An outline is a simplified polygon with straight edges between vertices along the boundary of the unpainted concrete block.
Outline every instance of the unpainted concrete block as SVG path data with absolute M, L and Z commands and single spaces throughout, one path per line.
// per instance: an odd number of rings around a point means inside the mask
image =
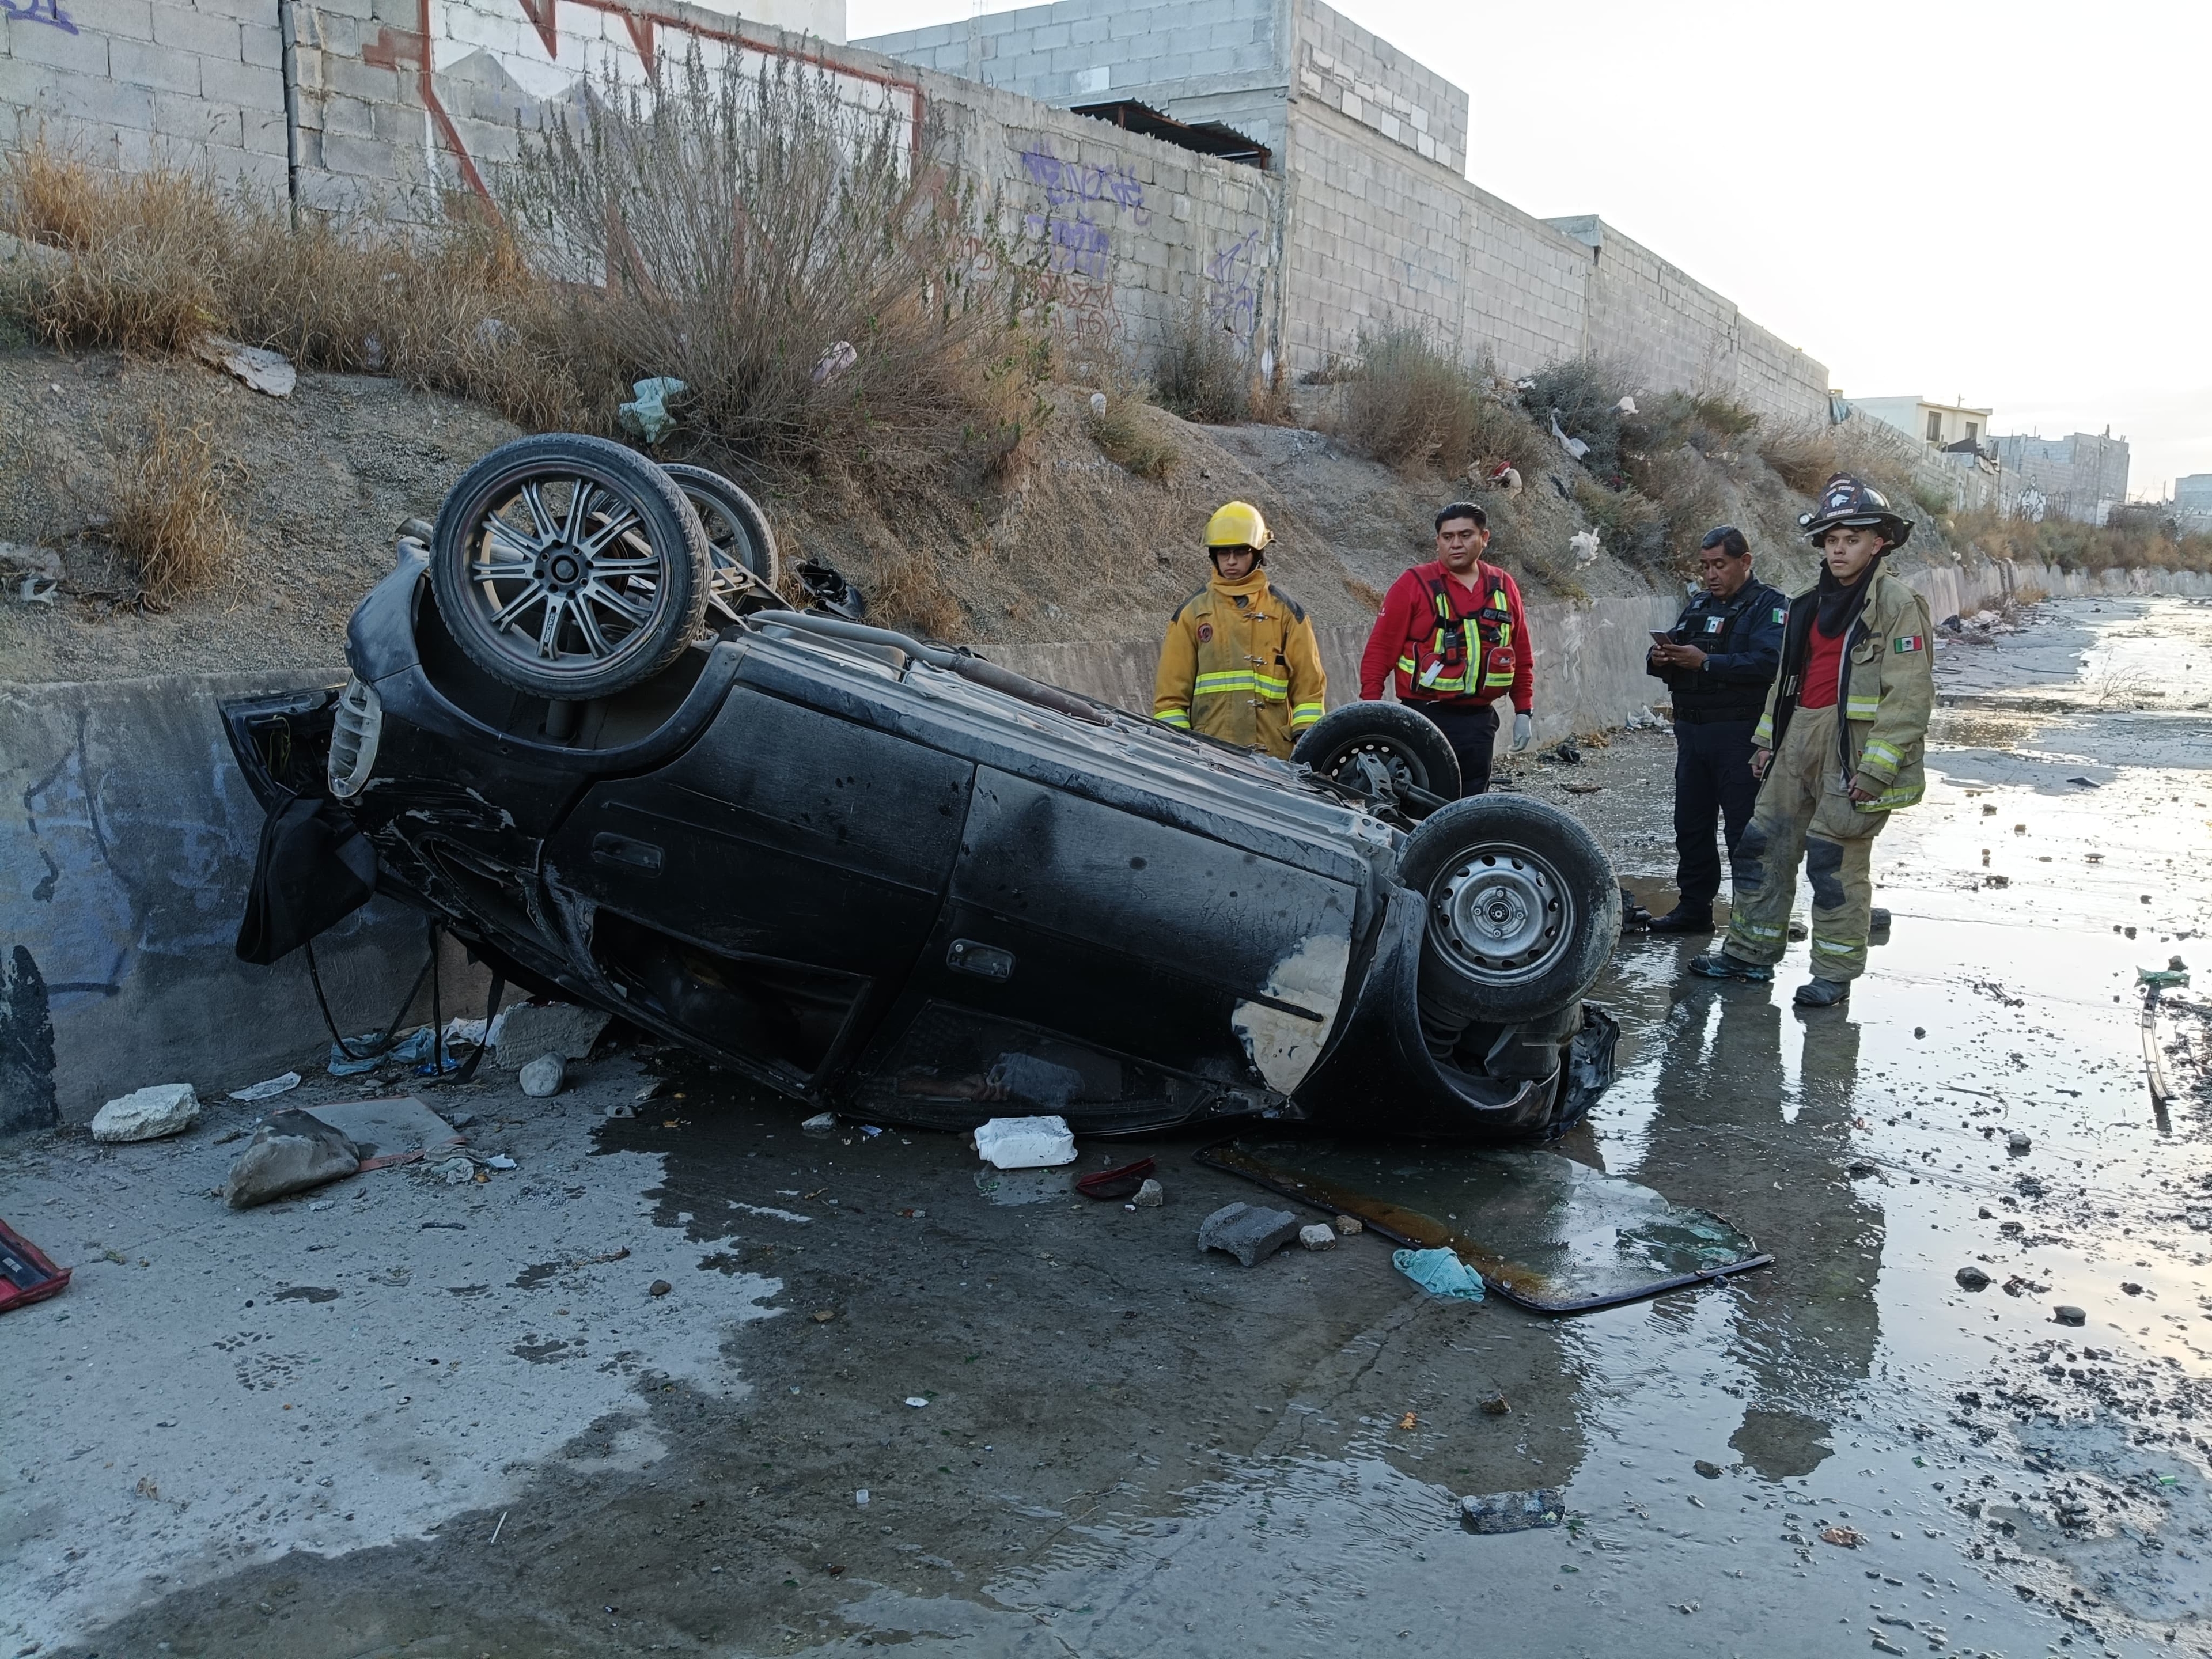
M 1239 1201 L 1219 1208 L 1207 1216 L 1199 1228 L 1198 1243 L 1201 1250 L 1218 1250 L 1231 1255 L 1249 1269 L 1296 1239 L 1301 1224 L 1291 1212 L 1259 1207 Z
M 173 50 L 146 42 L 119 40 L 109 44 L 108 71 L 117 82 L 162 90 L 198 94 L 201 88 L 202 57 L 190 52 Z
M 572 1004 L 526 1002 L 506 1009 L 495 1049 L 498 1064 L 507 1069 L 517 1069 L 544 1054 L 554 1054 L 568 1060 L 586 1060 L 611 1018 L 606 1012 Z
M 95 1140 L 110 1143 L 128 1143 L 162 1138 L 182 1132 L 198 1120 L 202 1108 L 192 1086 L 186 1082 L 149 1085 L 106 1103 L 94 1119 L 90 1129 Z
M 238 20 L 203 12 L 193 7 L 167 3 L 165 0 L 152 0 L 149 14 L 155 43 L 169 49 L 222 59 L 236 59 L 240 53 Z
M 64 9 L 82 33 L 90 33 L 106 39 L 153 40 L 149 0 L 70 0 Z

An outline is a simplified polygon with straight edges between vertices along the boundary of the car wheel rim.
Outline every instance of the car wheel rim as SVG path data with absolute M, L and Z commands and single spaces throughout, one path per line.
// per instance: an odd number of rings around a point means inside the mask
M 535 476 L 511 487 L 483 512 L 465 541 L 469 550 L 465 586 L 482 637 L 541 675 L 580 678 L 597 673 L 645 641 L 664 601 L 664 565 L 635 502 L 603 480 L 581 474 L 567 477 Z
M 1564 882 L 1549 862 L 1521 848 L 1492 846 L 1475 848 L 1442 872 L 1431 888 L 1431 933 L 1459 970 L 1483 983 L 1502 984 L 1519 981 L 1540 974 L 1565 951 L 1573 933 Z
M 1334 755 L 1321 769 L 1330 779 L 1362 785 L 1369 794 L 1379 793 L 1378 785 L 1387 781 L 1394 793 L 1411 787 L 1425 787 L 1426 775 L 1404 750 L 1386 740 L 1371 738 L 1363 740 Z
M 732 622 L 739 617 L 736 601 L 758 586 L 759 575 L 756 567 L 756 550 L 747 528 L 722 504 L 713 496 L 686 489 L 684 494 L 702 522 L 708 540 L 709 558 L 708 606 Z

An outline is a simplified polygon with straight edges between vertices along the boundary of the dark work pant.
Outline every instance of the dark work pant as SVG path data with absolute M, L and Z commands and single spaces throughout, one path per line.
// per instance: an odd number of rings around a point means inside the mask
M 1723 823 L 1726 847 L 1732 860 L 1756 804 L 1759 783 L 1750 769 L 1755 720 L 1748 719 L 1694 724 L 1678 721 L 1675 729 L 1678 750 L 1675 784 L 1674 823 L 1678 854 L 1677 884 L 1681 908 L 1696 913 L 1709 910 L 1717 894 L 1723 869 L 1715 844 L 1716 819 Z
M 1462 775 L 1462 798 L 1486 793 L 1489 784 L 1493 749 L 1500 721 L 1494 704 L 1452 706 L 1417 701 L 1410 705 L 1429 718 L 1443 733 L 1458 759 Z

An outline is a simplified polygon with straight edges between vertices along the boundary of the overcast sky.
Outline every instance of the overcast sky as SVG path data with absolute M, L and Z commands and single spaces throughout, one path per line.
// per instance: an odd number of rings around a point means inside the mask
M 2095 8 L 2033 0 L 1973 7 L 1869 0 L 1845 8 L 1759 0 L 1580 0 L 1540 8 L 1401 0 L 1334 0 L 1340 10 L 1467 88 L 1472 100 L 1468 173 L 1474 182 L 1541 217 L 1593 212 L 1735 301 L 1749 317 L 1823 361 L 1846 396 L 1923 395 L 1993 407 L 1996 432 L 2106 430 L 2131 441 L 2131 494 L 2157 494 L 2180 473 L 2212 471 L 2212 129 L 2205 112 L 2212 61 L 2212 7 L 2199 0 L 2112 0 Z M 967 17 L 973 0 L 849 0 L 851 38 Z

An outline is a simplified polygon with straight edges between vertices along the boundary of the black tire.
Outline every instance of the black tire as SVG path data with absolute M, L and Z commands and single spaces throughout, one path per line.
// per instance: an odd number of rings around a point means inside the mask
M 1399 879 L 1425 899 L 1427 915 L 1419 979 L 1421 1002 L 1448 1024 L 1475 1018 L 1506 1025 L 1552 1017 L 1583 997 L 1602 970 L 1619 939 L 1620 898 L 1617 878 L 1604 852 L 1581 823 L 1555 808 L 1521 795 L 1483 795 L 1454 802 L 1433 813 L 1413 831 L 1401 858 Z
M 1457 757 L 1439 727 L 1416 710 L 1399 703 L 1359 701 L 1328 714 L 1298 738 L 1291 758 L 1320 775 L 1372 793 L 1370 769 L 1381 769 L 1400 794 L 1399 810 L 1409 817 L 1420 818 L 1431 810 L 1404 798 L 1406 785 L 1449 802 L 1458 798 L 1462 779 Z
M 708 544 L 709 566 L 708 610 L 731 622 L 738 619 L 746 597 L 759 598 L 734 572 L 739 569 L 775 593 L 781 576 L 780 556 L 775 535 L 767 516 L 752 497 L 728 478 L 705 468 L 680 464 L 664 464 L 661 469 L 678 483 L 700 520 Z
M 617 443 L 580 434 L 556 434 L 519 439 L 489 453 L 462 476 L 441 507 L 431 543 L 432 590 L 448 631 L 470 659 L 503 684 L 552 700 L 601 698 L 650 678 L 672 665 L 700 631 L 708 592 L 706 535 L 680 488 L 652 462 Z

